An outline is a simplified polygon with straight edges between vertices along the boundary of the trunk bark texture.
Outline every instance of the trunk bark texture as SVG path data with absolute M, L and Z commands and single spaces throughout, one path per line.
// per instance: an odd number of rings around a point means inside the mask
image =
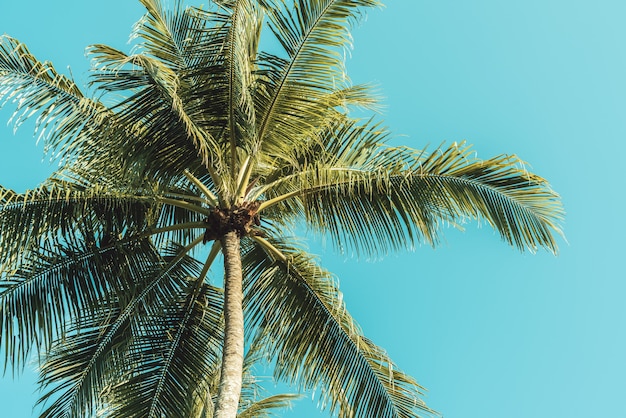
M 215 407 L 214 418 L 236 418 L 242 383 L 243 362 L 244 354 L 244 336 L 242 276 L 240 245 L 240 239 L 236 231 L 232 231 L 225 234 L 221 239 L 222 248 L 224 259 L 224 312 L 225 324 L 221 373 L 218 395 Z

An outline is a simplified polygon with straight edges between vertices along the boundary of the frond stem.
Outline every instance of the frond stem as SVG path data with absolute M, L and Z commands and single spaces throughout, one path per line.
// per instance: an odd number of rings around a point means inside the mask
M 157 202 L 167 204 L 184 209 L 185 209 L 208 216 L 211 212 L 210 210 L 204 207 L 197 205 L 181 200 L 163 197 L 156 197 Z
M 284 255 L 282 251 L 281 251 L 273 245 L 266 239 L 259 236 L 252 236 L 251 238 L 262 246 L 275 260 L 279 260 L 282 262 L 286 262 L 288 257 Z
M 240 1 L 237 1 L 235 5 L 235 10 L 232 17 L 232 25 L 230 28 L 229 38 L 228 71 L 229 81 L 228 86 L 229 114 L 228 118 L 229 128 L 229 140 L 231 159 L 231 175 L 233 179 L 237 171 L 238 162 L 236 134 L 235 105 L 235 65 L 236 55 L 235 39 L 236 33 L 238 29 L 240 17 Z
M 212 246 L 209 254 L 207 257 L 200 275 L 198 281 L 203 282 L 211 266 L 220 252 L 221 248 L 221 244 L 219 240 L 215 240 Z
M 180 193 L 169 193 L 168 191 L 167 195 L 168 197 L 173 198 L 185 199 L 205 204 L 211 206 L 213 205 L 211 201 L 210 201 L 204 197 L 194 196 L 186 194 Z
M 218 198 L 209 190 L 207 186 L 203 183 L 188 170 L 184 169 L 184 174 L 188 179 L 198 187 L 205 196 L 211 206 L 218 206 L 219 202 Z
M 237 181 L 238 186 L 235 197 L 236 201 L 236 204 L 242 204 L 245 198 L 245 193 L 249 183 L 253 165 L 251 156 L 248 156 L 244 162 L 241 168 Z

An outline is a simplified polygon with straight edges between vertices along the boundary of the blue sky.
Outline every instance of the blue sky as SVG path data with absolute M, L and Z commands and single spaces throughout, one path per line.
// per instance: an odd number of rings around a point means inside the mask
M 397 136 L 395 142 L 417 147 L 467 139 L 482 158 L 513 152 L 528 163 L 529 169 L 547 178 L 562 197 L 567 212 L 560 254 L 556 257 L 545 252 L 521 254 L 505 245 L 488 227 L 468 225 L 465 232 L 449 229 L 446 242 L 434 250 L 426 246 L 378 260 L 357 260 L 333 253 L 331 248 L 312 241 L 311 248 L 340 279 L 346 303 L 368 337 L 385 348 L 400 367 L 429 389 L 427 403 L 448 418 L 625 417 L 626 354 L 626 277 L 622 263 L 626 228 L 622 222 L 626 113 L 626 3 L 620 0 L 529 0 L 524 2 L 429 0 L 388 0 L 385 9 L 373 10 L 354 31 L 354 49 L 347 65 L 353 82 L 376 82 L 384 97 L 383 119 Z M 104 2 L 29 0 L 1 5 L 0 31 L 21 39 L 42 60 L 52 60 L 60 71 L 70 65 L 75 78 L 84 81 L 88 63 L 84 56 L 85 45 L 102 42 L 124 49 L 131 26 L 143 13 L 139 2 L 123 0 Z M 3 123 L 0 127 L 0 184 L 20 190 L 37 185 L 51 169 L 26 125 L 16 135 Z M 34 403 L 32 373 L 15 381 L 8 375 L 0 381 L 0 399 L 5 417 L 29 418 Z M 318 416 L 304 400 L 289 416 Z M 0 111 L 0 120 L 7 121 L 10 111 Z

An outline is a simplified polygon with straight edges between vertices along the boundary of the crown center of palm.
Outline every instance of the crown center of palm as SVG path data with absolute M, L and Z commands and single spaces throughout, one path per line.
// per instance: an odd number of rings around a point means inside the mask
M 245 236 L 259 234 L 253 227 L 260 225 L 260 216 L 258 212 L 261 202 L 259 201 L 246 202 L 227 208 L 213 207 L 210 214 L 204 220 L 207 226 L 205 231 L 203 243 L 219 239 L 229 232 L 234 231 L 241 237 Z

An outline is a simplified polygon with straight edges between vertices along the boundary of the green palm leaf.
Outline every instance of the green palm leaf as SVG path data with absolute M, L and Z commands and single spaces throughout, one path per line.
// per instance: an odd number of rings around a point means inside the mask
M 36 254 L 29 253 L 15 271 L 3 274 L 0 284 L 0 311 L 2 315 L 2 321 L 0 339 L 8 346 L 7 355 L 11 353 L 14 366 L 18 366 L 26 361 L 33 345 L 38 349 L 48 349 L 56 339 L 66 334 L 66 318 L 71 317 L 78 319 L 92 311 L 97 310 L 100 303 L 108 298 L 111 293 L 122 294 L 134 288 L 133 279 L 151 264 L 151 247 L 145 239 L 125 246 L 119 246 L 114 244 L 90 246 L 83 244 L 45 246 Z M 50 304 L 50 298 L 54 300 L 54 304 Z
M 505 241 L 520 248 L 534 251 L 540 246 L 556 252 L 557 248 L 555 237 L 560 231 L 558 224 L 563 214 L 558 195 L 551 190 L 545 180 L 528 172 L 521 161 L 514 156 L 501 156 L 486 160 L 477 159 L 469 146 L 462 144 L 436 150 L 429 154 L 408 149 L 377 146 L 375 153 L 358 143 L 356 154 L 345 148 L 345 154 L 335 154 L 332 161 L 313 161 L 302 165 L 302 169 L 258 190 L 258 194 L 268 198 L 262 209 L 275 204 L 280 208 L 303 213 L 310 225 L 323 232 L 331 232 L 340 248 L 347 245 L 374 253 L 405 247 L 421 241 L 436 245 L 443 225 L 448 224 L 458 225 L 470 220 L 484 220 L 498 231 Z M 359 128 L 349 134 L 361 134 Z
M 322 404 L 328 403 L 330 410 L 338 412 L 340 417 L 361 416 L 392 417 L 413 417 L 431 413 L 421 399 L 420 386 L 410 377 L 399 371 L 385 353 L 362 335 L 358 327 L 346 310 L 336 283 L 328 273 L 320 268 L 307 254 L 278 240 L 267 241 L 257 238 L 256 244 L 251 242 L 243 257 L 247 281 L 245 302 L 250 323 L 257 328 L 262 347 L 274 361 L 276 377 L 307 389 L 322 388 Z
M 263 88 L 259 92 L 257 103 L 257 111 L 260 115 L 258 125 L 258 136 L 270 154 L 283 150 L 294 142 L 294 134 L 304 136 L 327 122 L 323 119 L 335 108 L 345 103 L 332 93 L 347 86 L 343 62 L 342 48 L 346 48 L 350 42 L 347 24 L 358 12 L 359 8 L 380 5 L 376 0 L 363 0 L 355 1 L 333 0 L 295 1 L 293 8 L 287 7 L 284 1 L 266 1 L 267 13 L 271 29 L 288 57 L 282 58 L 272 55 L 265 55 L 261 65 L 268 68 Z
M 102 396 L 107 387 L 119 384 L 121 379 L 126 380 L 145 364 L 136 362 L 125 365 L 130 353 L 142 348 L 146 332 L 153 332 L 155 326 L 162 332 L 168 331 L 155 325 L 154 318 L 171 300 L 179 300 L 185 288 L 189 288 L 187 277 L 199 273 L 197 262 L 186 256 L 192 245 L 185 248 L 172 247 L 170 256 L 163 258 L 153 253 L 153 262 L 145 265 L 143 271 L 134 273 L 135 285 L 130 292 L 111 294 L 96 306 L 91 315 L 82 315 L 75 321 L 70 333 L 63 336 L 51 350 L 42 368 L 42 384 L 52 387 L 39 401 L 55 400 L 43 413 L 43 417 L 79 417 L 92 415 L 100 408 L 112 408 L 102 402 L 107 398 Z
M 124 344 L 128 341 L 129 325 L 128 317 L 121 319 L 121 308 L 102 302 L 99 311 L 82 317 L 82 322 L 72 327 L 64 342 L 57 345 L 50 351 L 46 362 L 41 369 L 41 385 L 53 388 L 42 395 L 39 402 L 44 404 L 53 399 L 52 403 L 39 416 L 48 418 L 57 417 L 81 417 L 94 415 L 100 407 L 98 396 L 106 382 L 108 368 L 112 370 L 122 355 L 119 350 L 124 351 Z M 109 332 L 114 321 L 119 321 L 114 332 Z
M 123 234 L 126 241 L 161 233 L 163 238 L 186 240 L 193 234 L 189 229 L 205 227 L 201 219 L 209 213 L 203 200 L 197 197 L 197 191 L 171 187 L 166 192 L 148 184 L 138 186 L 127 179 L 118 184 L 107 182 L 106 177 L 98 179 L 99 183 L 92 183 L 88 177 L 75 177 L 68 180 L 53 179 L 36 189 L 19 194 L 0 187 L 0 227 L 4 236 L 15 235 L 15 239 L 2 241 L 0 248 L 3 252 L 2 263 L 9 263 L 20 257 L 24 250 L 34 245 L 42 245 L 46 242 L 75 242 L 83 240 L 100 240 L 106 235 L 115 235 L 118 241 Z
M 189 114 L 187 93 L 183 85 L 186 81 L 159 60 L 145 55 L 134 55 L 130 56 L 106 46 L 96 45 L 90 49 L 97 69 L 93 76 L 93 83 L 105 91 L 121 92 L 124 99 L 113 105 L 119 123 L 132 128 L 122 131 L 117 135 L 109 135 L 105 140 L 113 142 L 107 146 L 122 152 L 119 156 L 133 155 L 134 159 L 130 167 L 137 167 L 137 163 L 141 164 L 138 168 L 149 174 L 156 172 L 182 171 L 182 167 L 192 167 L 197 163 L 198 155 L 202 157 L 203 164 L 208 165 L 214 155 L 218 155 L 219 146 L 210 134 L 197 125 L 197 115 Z M 94 163 L 102 162 L 101 156 L 91 155 L 89 159 Z M 178 140 L 174 148 L 174 139 Z
M 49 62 L 40 62 L 32 55 L 25 45 L 4 34 L 0 39 L 0 107 L 10 101 L 15 105 L 15 110 L 11 119 L 17 128 L 27 119 L 37 115 L 36 128 L 35 132 L 45 139 L 49 147 L 57 150 L 60 156 L 66 156 L 76 151 L 78 140 L 93 137 L 98 130 L 103 131 L 107 129 L 109 112 L 102 104 L 85 96 L 72 80 L 58 73 Z
M 3 255 L 2 262 L 9 264 L 23 255 L 23 251 L 44 243 L 64 241 L 75 242 L 80 234 L 84 237 L 94 237 L 109 233 L 118 233 L 130 225 L 145 225 L 148 220 L 148 208 L 152 199 L 145 196 L 132 196 L 122 193 L 116 193 L 97 185 L 88 190 L 68 184 L 44 185 L 38 188 L 21 194 L 17 194 L 0 189 L 5 197 L 4 201 L 0 206 L 0 229 L 3 237 L 15 237 L 11 239 L 3 239 L 0 247 Z M 105 231 L 105 224 L 111 230 Z
M 115 385 L 108 397 L 114 406 L 111 417 L 191 417 L 197 402 L 204 400 L 207 390 L 207 378 L 214 374 L 219 364 L 220 342 L 222 338 L 221 322 L 222 300 L 221 291 L 197 282 L 192 291 L 187 291 L 179 300 L 175 300 L 161 308 L 160 312 L 149 317 L 150 330 L 134 340 L 125 359 L 132 370 L 128 377 Z
M 273 395 L 256 401 L 247 406 L 244 410 L 237 414 L 237 418 L 261 418 L 280 417 L 275 410 L 279 410 L 291 407 L 293 401 L 300 398 L 300 396 L 295 394 L 281 394 L 279 395 Z

